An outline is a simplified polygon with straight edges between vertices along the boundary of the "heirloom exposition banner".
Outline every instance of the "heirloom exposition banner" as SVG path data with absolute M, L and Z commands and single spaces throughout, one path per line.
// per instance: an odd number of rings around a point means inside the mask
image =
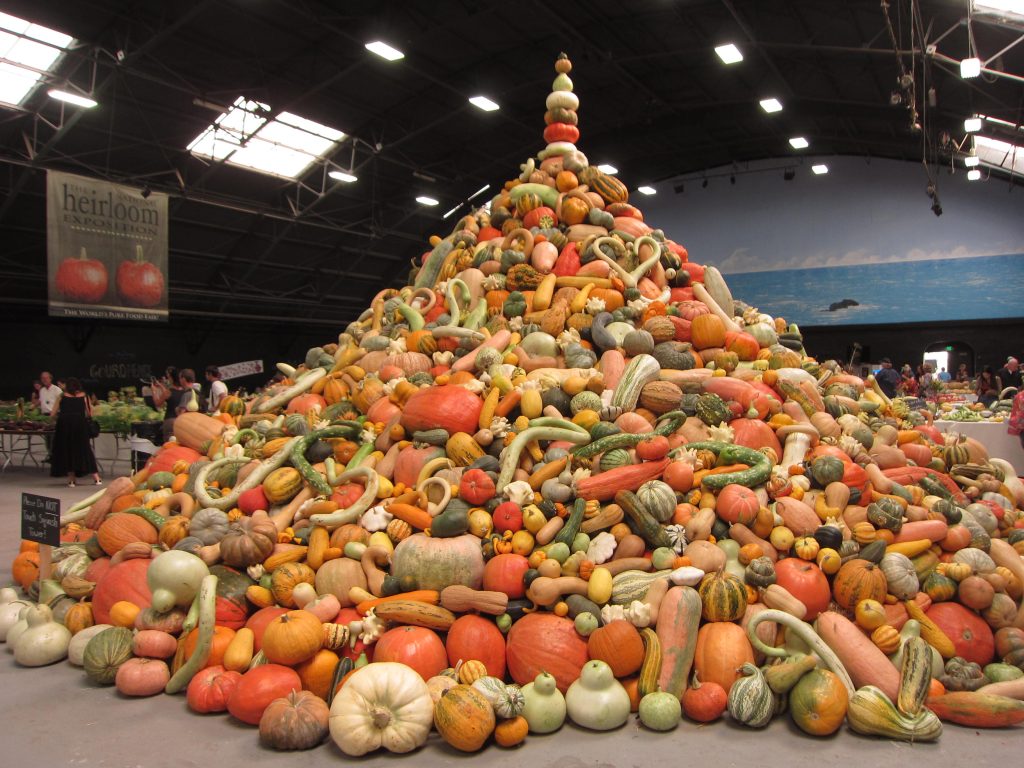
M 90 178 L 50 170 L 47 175 L 47 230 L 49 313 L 54 316 L 166 321 L 168 312 L 167 281 L 168 249 L 167 196 L 156 192 L 143 197 L 141 190 Z

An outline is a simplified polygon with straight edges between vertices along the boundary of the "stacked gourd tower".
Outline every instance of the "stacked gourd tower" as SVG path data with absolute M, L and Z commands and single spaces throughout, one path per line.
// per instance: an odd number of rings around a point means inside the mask
M 578 148 L 577 103 L 564 54 L 546 102 L 544 148 L 491 202 L 433 241 L 406 289 L 381 291 L 363 315 L 296 366 L 280 365 L 288 381 L 249 402 L 229 396 L 215 417 L 190 412 L 176 419 L 175 436 L 140 473 L 117 480 L 69 512 L 50 578 L 39 581 L 39 553 L 26 543 L 12 570 L 26 594 L 0 593 L 0 633 L 25 667 L 71 658 L 91 680 L 131 696 L 185 691 L 193 711 L 229 711 L 275 748 L 310 748 L 329 734 L 345 754 L 417 749 L 434 729 L 453 748 L 474 752 L 492 739 L 502 747 L 560 728 L 566 717 L 591 730 L 615 729 L 635 711 L 652 731 L 728 717 L 755 728 L 784 711 L 808 735 L 830 735 L 845 722 L 856 732 L 912 742 L 938 739 L 944 721 L 984 728 L 1024 721 L 1024 513 L 1024 487 L 1009 465 L 974 440 L 942 436 L 913 402 L 888 399 L 875 385 L 806 355 L 798 329 L 734 299 L 718 270 L 689 261 L 686 249 L 647 224 L 620 181 L 590 165 Z

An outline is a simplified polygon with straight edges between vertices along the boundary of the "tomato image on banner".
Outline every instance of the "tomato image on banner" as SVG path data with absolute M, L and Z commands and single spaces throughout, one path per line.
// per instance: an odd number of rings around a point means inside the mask
M 100 180 L 50 170 L 47 175 L 47 254 L 49 285 L 49 313 L 54 316 L 153 321 L 166 321 L 168 312 L 167 272 L 168 258 L 167 196 Z

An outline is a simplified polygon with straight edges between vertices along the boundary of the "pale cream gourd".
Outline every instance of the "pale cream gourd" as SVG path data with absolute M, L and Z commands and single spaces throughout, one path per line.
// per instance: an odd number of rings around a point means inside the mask
M 89 641 L 96 635 L 114 626 L 110 624 L 97 624 L 82 630 L 74 635 L 71 639 L 68 649 L 68 662 L 74 666 L 81 667 L 84 665 L 84 653 Z
M 16 591 L 11 588 L 0 589 L 0 642 L 7 642 L 7 636 L 9 631 L 19 620 L 22 609 L 28 606 L 28 602 L 19 599 Z
M 381 748 L 397 753 L 411 752 L 425 742 L 433 724 L 433 702 L 428 688 L 421 676 L 409 667 L 395 662 L 379 662 L 360 668 L 348 679 L 333 701 L 330 716 L 330 731 L 332 739 L 346 755 L 360 756 Z
M 51 609 L 45 604 L 26 609 L 27 628 L 18 639 L 14 647 L 15 660 L 18 664 L 31 667 L 48 665 L 64 659 L 67 655 L 71 634 L 65 626 L 54 621 Z
M 527 721 L 531 733 L 544 734 L 556 731 L 563 726 L 566 715 L 566 702 L 553 676 L 545 672 L 540 672 L 533 681 L 523 686 L 522 691 L 525 703 L 522 714 Z
M 599 660 L 591 660 L 582 668 L 579 679 L 571 684 L 566 694 L 566 705 L 569 718 L 575 723 L 583 727 L 600 731 L 611 730 L 624 724 L 629 717 L 631 705 L 628 693 L 615 677 L 609 665 Z

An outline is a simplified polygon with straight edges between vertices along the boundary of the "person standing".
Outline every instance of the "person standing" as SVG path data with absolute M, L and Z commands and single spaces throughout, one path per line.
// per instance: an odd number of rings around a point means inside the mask
M 950 382 L 952 379 L 951 374 L 947 371 L 945 367 L 942 367 L 937 377 L 941 382 L 946 383 Z
M 1010 414 L 1008 421 L 1008 433 L 1019 437 L 1022 449 L 1024 449 L 1024 390 L 1019 390 L 1013 399 Z
M 978 377 L 975 389 L 975 393 L 980 403 L 987 408 L 991 406 L 998 398 L 995 379 L 991 366 L 985 366 Z
M 971 378 L 968 372 L 966 363 L 960 363 L 955 377 L 957 382 L 962 383 L 970 383 Z
M 1015 388 L 1019 391 L 1022 387 L 1022 373 L 1017 358 L 1011 356 L 1007 360 L 1005 366 L 996 372 L 996 378 L 997 388 L 1001 396 L 1003 389 L 1011 387 Z
M 210 391 L 208 401 L 208 412 L 212 414 L 218 410 L 221 402 L 228 394 L 228 390 L 226 385 L 221 379 L 221 375 L 219 369 L 212 365 L 207 367 L 205 373 L 207 381 L 210 382 Z
M 926 399 L 934 399 L 937 393 L 937 381 L 933 375 L 933 370 L 930 363 L 925 363 L 922 368 L 922 372 L 919 378 L 919 395 Z
M 56 425 L 53 437 L 51 457 L 51 477 L 67 477 L 69 487 L 75 487 L 77 477 L 91 475 L 96 485 L 102 485 L 91 443 L 89 421 L 92 412 L 90 404 L 82 389 L 79 380 L 71 376 L 67 381 L 67 390 L 59 397 L 52 414 L 56 417 Z
M 889 399 L 897 396 L 897 388 L 901 381 L 901 376 L 892 366 L 891 359 L 886 357 L 881 359 L 881 367 L 875 376 L 881 390 Z
M 156 409 L 164 408 L 164 417 L 162 429 L 164 443 L 173 435 L 173 422 L 179 413 L 178 408 L 187 392 L 181 383 L 181 378 L 176 369 L 168 368 L 168 373 L 165 378 L 152 380 L 152 395 L 154 403 Z M 172 371 L 175 378 L 168 378 Z
M 40 410 L 45 416 L 49 416 L 53 415 L 54 408 L 58 400 L 62 393 L 62 389 L 53 383 L 53 378 L 51 373 L 47 371 L 43 371 L 40 375 L 39 404 Z
M 901 380 L 898 388 L 898 392 L 905 397 L 916 397 L 918 393 L 918 383 L 915 377 L 912 369 L 909 364 L 905 364 L 901 371 Z

